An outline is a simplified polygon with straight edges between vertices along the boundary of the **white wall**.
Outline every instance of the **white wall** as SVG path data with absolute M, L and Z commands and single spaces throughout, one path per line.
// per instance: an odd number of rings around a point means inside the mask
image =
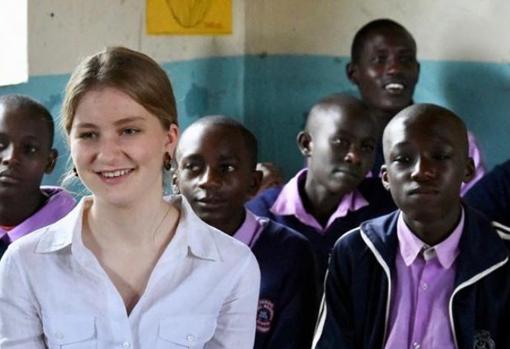
M 220 36 L 167 36 L 147 35 L 145 27 L 145 0 L 30 0 L 28 9 L 29 27 L 29 67 L 31 75 L 57 74 L 70 72 L 82 58 L 98 51 L 106 46 L 121 45 L 145 52 L 160 62 L 164 62 L 214 56 L 233 55 L 242 55 L 244 51 L 244 0 L 233 0 L 233 34 Z
M 374 18 L 389 17 L 399 21 L 410 30 L 417 40 L 420 59 L 447 60 L 464 60 L 510 62 L 510 40 L 506 40 L 506 33 L 510 33 L 510 1 L 504 0 L 271 0 L 233 0 L 233 34 L 224 36 L 161 36 L 147 35 L 145 29 L 145 0 L 29 0 L 29 62 L 31 75 L 63 73 L 70 72 L 83 57 L 95 52 L 108 45 L 123 45 L 146 52 L 160 62 L 215 56 L 269 53 L 300 54 L 318 54 L 348 56 L 350 43 L 355 32 L 361 25 Z
M 251 53 L 280 53 L 319 54 L 349 56 L 350 46 L 354 33 L 364 24 L 372 19 L 385 17 L 394 19 L 409 29 L 417 41 L 420 59 L 447 60 L 464 60 L 506 62 L 510 61 L 510 40 L 506 40 L 506 33 L 510 33 L 510 2 L 505 0 L 337 0 L 258 0 L 246 2 L 246 21 L 247 43 L 246 52 Z

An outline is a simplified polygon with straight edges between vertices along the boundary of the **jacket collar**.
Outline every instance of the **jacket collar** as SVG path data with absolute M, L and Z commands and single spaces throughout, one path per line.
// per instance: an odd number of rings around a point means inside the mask
M 457 270 L 455 283 L 455 287 L 460 284 L 482 273 L 507 259 L 509 254 L 508 250 L 504 242 L 489 220 L 485 218 L 478 212 L 465 205 L 465 219 L 464 228 L 460 239 L 459 246 L 460 252 L 457 261 Z M 400 210 L 397 210 L 387 215 L 362 223 L 361 228 L 361 232 L 371 243 L 374 249 L 373 253 L 378 253 L 387 265 L 390 270 L 394 271 L 395 257 L 395 253 L 397 253 L 398 241 L 396 231 L 396 225 Z

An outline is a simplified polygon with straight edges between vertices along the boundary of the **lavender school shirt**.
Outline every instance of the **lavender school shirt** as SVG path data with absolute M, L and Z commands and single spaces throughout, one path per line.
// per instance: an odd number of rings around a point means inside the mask
M 458 224 L 451 234 L 442 242 L 434 246 L 428 246 L 415 236 L 404 222 L 402 213 L 399 217 L 397 222 L 398 252 L 396 256 L 396 277 L 393 281 L 393 290 L 389 326 L 389 333 L 385 349 L 414 348 L 412 349 L 427 348 L 455 348 L 453 334 L 450 325 L 448 311 L 448 304 L 454 288 L 454 282 L 456 271 L 455 261 L 459 253 L 459 243 L 464 225 L 464 210 Z
M 322 281 L 326 270 L 329 257 L 332 248 L 337 239 L 346 232 L 358 226 L 364 221 L 393 211 L 395 207 L 389 192 L 384 189 L 379 178 L 366 178 L 353 193 L 346 195 L 339 203 L 336 210 L 329 219 L 326 227 L 322 227 L 305 209 L 299 192 L 304 186 L 308 169 L 304 169 L 296 174 L 284 187 L 275 187 L 265 190 L 247 203 L 246 207 L 256 215 L 266 217 L 286 226 L 306 237 L 310 242 L 315 253 L 318 266 L 318 278 Z
M 0 239 L 6 240 L 5 237 L 7 235 L 9 241 L 12 242 L 29 233 L 55 222 L 67 214 L 75 205 L 75 200 L 70 193 L 60 187 L 48 186 L 44 186 L 40 188 L 48 197 L 46 204 L 31 216 L 21 223 L 8 231 L 0 228 Z M 0 246 L 0 259 L 7 246 Z

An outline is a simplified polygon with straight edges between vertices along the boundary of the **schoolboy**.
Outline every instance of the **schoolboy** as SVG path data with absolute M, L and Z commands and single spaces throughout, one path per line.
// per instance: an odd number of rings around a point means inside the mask
M 385 164 L 382 168 L 382 182 L 390 191 L 399 210 L 388 215 L 365 222 L 339 240 L 333 251 L 326 280 L 324 301 L 314 341 L 314 348 L 505 348 L 509 347 L 509 332 L 504 326 L 510 319 L 510 265 L 508 261 L 510 236 L 494 229 L 490 221 L 476 211 L 461 203 L 460 194 L 461 183 L 470 180 L 474 172 L 473 160 L 468 156 L 468 143 L 465 126 L 459 117 L 444 108 L 428 104 L 416 104 L 403 110 L 388 123 L 383 135 Z
M 510 228 L 510 160 L 508 160 L 496 166 L 476 183 L 464 196 L 466 203 L 482 212 L 490 219 L 506 226 Z
M 19 95 L 5 95 L 0 97 L 0 258 L 9 244 L 20 237 L 61 218 L 73 207 L 75 202 L 72 196 L 61 188 L 53 187 L 41 187 L 41 182 L 45 173 L 49 173 L 53 170 L 57 157 L 57 150 L 52 148 L 54 133 L 53 119 L 45 107 L 28 97 Z
M 315 275 L 313 253 L 308 241 L 295 232 L 266 218 L 259 218 L 244 208 L 244 204 L 249 197 L 257 192 L 262 174 L 256 170 L 257 143 L 253 134 L 237 121 L 223 116 L 209 116 L 200 119 L 188 127 L 182 135 L 176 152 L 177 168 L 176 178 L 178 188 L 200 218 L 208 224 L 245 243 L 251 248 L 258 261 L 261 271 L 261 288 L 257 316 L 257 327 L 255 343 L 255 349 L 268 348 L 310 348 L 318 306 L 318 299 L 314 281 Z
M 394 206 L 388 194 L 383 188 L 379 180 L 375 178 L 364 179 L 372 164 L 377 137 L 374 124 L 367 108 L 355 97 L 344 95 L 332 95 L 321 100 L 313 106 L 307 118 L 305 129 L 297 135 L 298 146 L 307 162 L 307 167 L 299 172 L 282 188 L 271 188 L 258 195 L 247 204 L 248 208 L 258 215 L 268 217 L 299 232 L 310 241 L 317 257 L 319 268 L 319 276 L 322 281 L 326 269 L 330 252 L 336 240 L 345 232 L 356 227 L 363 221 L 392 211 Z
M 369 107 L 377 123 L 379 140 L 384 128 L 391 119 L 395 115 L 404 108 L 412 104 L 414 91 L 419 78 L 420 66 L 417 60 L 417 45 L 412 35 L 401 24 L 389 19 L 378 19 L 365 24 L 355 35 L 351 47 L 351 61 L 346 66 L 346 74 L 350 81 L 357 86 L 362 99 Z M 483 176 L 485 169 L 482 162 L 481 155 L 473 135 L 469 132 L 469 153 L 476 165 L 476 172 L 474 177 L 469 183 L 463 184 L 462 193 L 466 192 L 473 184 Z M 371 172 L 373 176 L 379 176 L 381 166 L 384 161 L 381 142 L 379 141 L 377 148 L 374 164 Z

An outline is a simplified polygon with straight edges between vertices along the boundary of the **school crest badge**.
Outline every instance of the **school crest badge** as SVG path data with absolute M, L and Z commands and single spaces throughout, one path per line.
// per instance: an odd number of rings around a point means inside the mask
M 485 330 L 480 330 L 475 333 L 474 340 L 473 349 L 495 349 L 496 347 L 494 340 L 490 337 L 490 332 Z
M 274 317 L 274 303 L 267 299 L 260 299 L 258 305 L 256 326 L 258 331 L 264 333 L 269 332 L 271 328 L 272 321 Z

